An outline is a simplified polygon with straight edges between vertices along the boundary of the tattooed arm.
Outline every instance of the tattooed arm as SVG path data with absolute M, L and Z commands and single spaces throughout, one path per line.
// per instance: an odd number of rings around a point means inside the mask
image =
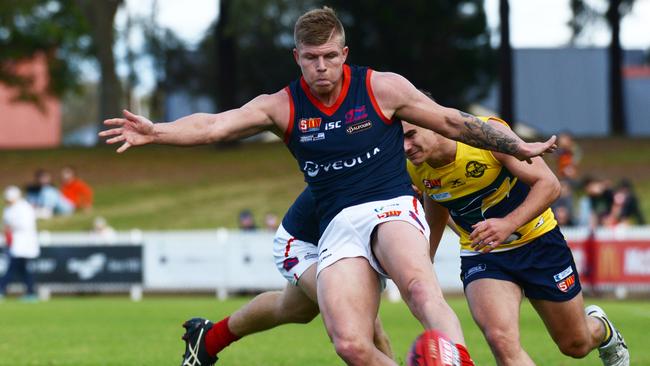
M 555 151 L 555 136 L 543 143 L 526 143 L 512 133 L 503 131 L 481 121 L 475 116 L 454 109 L 441 106 L 416 89 L 410 82 L 401 76 L 393 73 L 387 73 L 373 72 L 371 78 L 371 88 L 380 109 L 385 116 L 404 120 L 439 133 L 444 136 L 480 148 L 505 153 L 516 157 L 521 160 L 528 160 L 532 157 Z

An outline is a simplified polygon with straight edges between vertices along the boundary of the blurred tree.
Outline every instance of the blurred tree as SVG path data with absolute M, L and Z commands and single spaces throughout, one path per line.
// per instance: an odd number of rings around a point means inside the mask
M 28 77 L 17 75 L 13 66 L 18 61 L 31 58 L 38 53 L 46 54 L 50 75 L 49 92 L 55 95 L 59 95 L 78 86 L 78 76 L 77 61 L 88 56 L 91 48 L 90 29 L 87 23 L 72 0 L 2 0 L 0 4 L 0 81 L 16 90 L 16 100 L 27 101 L 40 104 L 40 95 L 33 89 L 32 80 Z
M 368 65 L 380 71 L 385 70 L 396 72 L 403 75 L 420 88 L 429 90 L 440 104 L 462 108 L 484 95 L 493 79 L 495 71 L 494 53 L 489 44 L 489 34 L 482 0 L 466 0 L 462 1 L 432 0 L 386 1 L 380 6 L 373 0 L 348 1 L 344 0 L 333 0 L 328 2 L 336 10 L 345 26 L 347 42 L 350 47 L 349 62 L 359 64 Z
M 102 121 L 105 119 L 121 115 L 122 97 L 122 87 L 116 73 L 116 67 L 115 57 L 113 51 L 114 39 L 114 20 L 117 10 L 124 0 L 103 0 L 99 1 L 77 0 L 75 2 L 82 11 L 89 23 L 94 46 L 93 53 L 99 63 L 101 79 L 100 78 L 99 107 L 99 120 Z
M 494 54 L 489 45 L 489 36 L 481 0 L 453 2 L 440 0 L 414 0 L 407 2 L 390 1 L 378 6 L 371 0 L 348 1 L 334 0 L 328 2 L 338 13 L 346 29 L 347 42 L 351 49 L 349 62 L 370 66 L 378 70 L 390 70 L 404 75 L 418 87 L 431 90 L 434 96 L 445 105 L 464 107 L 484 94 L 492 80 L 495 69 Z M 291 53 L 293 46 L 293 25 L 303 11 L 324 5 L 324 0 L 240 0 L 222 2 L 222 10 L 228 14 L 217 20 L 223 23 L 207 33 L 197 52 L 201 57 L 188 58 L 188 68 L 180 68 L 188 77 L 174 79 L 184 82 L 187 90 L 206 95 L 217 95 L 217 105 L 220 110 L 230 106 L 238 106 L 262 92 L 275 92 L 300 75 Z M 194 90 L 190 84 L 192 79 L 199 80 Z
M 514 114 L 513 72 L 512 49 L 510 38 L 509 5 L 508 0 L 499 0 L 500 28 L 499 62 L 498 70 L 499 80 L 499 104 L 500 102 L 499 110 L 500 116 L 514 128 L 516 121 Z
M 618 135 L 625 135 L 627 130 L 624 106 L 624 99 L 622 73 L 622 49 L 620 41 L 620 26 L 621 18 L 630 12 L 634 4 L 634 0 L 612 0 L 608 2 L 607 10 L 603 13 L 591 5 L 589 1 L 581 0 L 571 0 L 571 7 L 573 16 L 569 23 L 573 33 L 571 43 L 575 44 L 580 37 L 584 35 L 591 25 L 604 19 L 608 25 L 611 31 L 611 40 L 608 48 L 609 60 L 609 66 L 608 73 L 610 89 L 610 129 L 613 134 Z

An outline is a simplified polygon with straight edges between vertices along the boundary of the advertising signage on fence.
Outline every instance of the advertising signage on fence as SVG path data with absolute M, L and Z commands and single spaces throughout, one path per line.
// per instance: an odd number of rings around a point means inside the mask
M 41 248 L 41 255 L 32 261 L 30 268 L 35 275 L 37 283 L 44 284 L 127 284 L 142 283 L 143 276 L 142 259 L 142 246 L 137 245 L 112 245 L 110 246 L 47 246 Z
M 570 243 L 579 271 L 584 271 L 589 267 L 589 263 L 593 263 L 592 280 L 594 284 L 650 284 L 650 241 L 644 240 L 599 240 L 591 243 L 587 242 Z

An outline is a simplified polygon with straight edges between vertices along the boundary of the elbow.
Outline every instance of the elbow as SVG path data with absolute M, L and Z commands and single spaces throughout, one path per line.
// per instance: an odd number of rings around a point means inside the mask
M 561 193 L 561 185 L 557 177 L 553 176 L 550 180 L 548 184 L 549 186 L 549 196 L 551 203 L 554 202 L 560 197 Z

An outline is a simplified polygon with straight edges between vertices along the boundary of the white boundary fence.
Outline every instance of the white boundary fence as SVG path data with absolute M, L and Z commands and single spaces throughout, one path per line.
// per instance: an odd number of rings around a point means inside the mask
M 121 232 L 109 241 L 88 233 L 55 233 L 41 232 L 40 237 L 42 248 L 53 248 L 48 252 L 64 250 L 71 255 L 64 258 L 39 258 L 33 268 L 40 280 L 45 296 L 50 292 L 109 291 L 131 291 L 131 295 L 137 299 L 143 291 L 158 292 L 214 292 L 221 298 L 234 291 L 254 291 L 284 288 L 286 282 L 276 269 L 272 254 L 273 232 L 242 232 L 235 230 L 220 229 L 199 231 Z M 638 227 L 617 231 L 599 230 L 596 239 L 607 243 L 604 247 L 625 248 L 618 256 L 610 249 L 604 253 L 615 258 L 603 257 L 607 276 L 600 282 L 604 289 L 621 289 L 650 293 L 650 227 Z M 446 230 L 435 260 L 435 268 L 443 290 L 447 292 L 461 292 L 459 248 L 456 235 Z M 588 231 L 583 229 L 564 229 L 565 236 L 572 246 L 579 270 L 585 266 L 584 248 L 580 244 L 588 238 Z M 131 250 L 126 254 L 119 250 L 129 246 L 140 247 L 142 252 Z M 6 269 L 6 260 L 0 260 L 0 274 Z M 53 279 L 63 279 L 58 282 Z

